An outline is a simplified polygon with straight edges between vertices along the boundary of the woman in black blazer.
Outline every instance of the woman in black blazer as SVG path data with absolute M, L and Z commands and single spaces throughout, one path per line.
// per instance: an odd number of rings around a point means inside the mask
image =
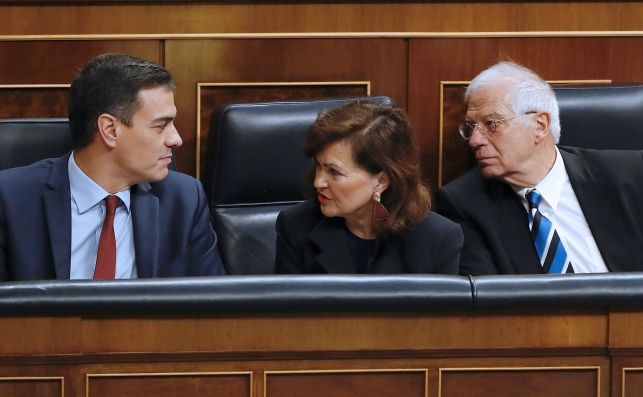
M 428 189 L 422 181 L 419 163 L 419 155 L 405 115 L 401 109 L 390 106 L 355 102 L 320 114 L 309 130 L 305 143 L 305 153 L 314 159 L 315 172 L 313 184 L 317 197 L 281 212 L 277 220 L 276 269 L 278 273 L 318 274 L 323 273 L 434 273 L 457 274 L 459 257 L 463 242 L 463 235 L 460 226 L 430 211 L 430 199 Z

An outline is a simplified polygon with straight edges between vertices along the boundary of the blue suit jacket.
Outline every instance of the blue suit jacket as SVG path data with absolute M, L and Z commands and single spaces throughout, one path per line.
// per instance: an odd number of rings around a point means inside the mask
M 43 160 L 25 167 L 14 168 L 0 172 L 0 280 L 69 279 L 71 252 L 71 205 L 69 181 L 67 167 L 69 154 L 60 158 Z M 201 276 L 225 274 L 216 246 L 217 237 L 210 223 L 209 213 L 201 183 L 189 176 L 171 171 L 168 176 L 160 182 L 139 184 L 131 187 L 131 206 L 137 273 L 139 278 L 193 276 Z

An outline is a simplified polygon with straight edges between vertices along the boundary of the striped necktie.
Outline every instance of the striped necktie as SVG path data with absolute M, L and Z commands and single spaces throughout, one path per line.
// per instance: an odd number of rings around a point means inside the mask
M 551 221 L 537 209 L 542 200 L 541 194 L 535 189 L 528 191 L 526 196 L 529 206 L 529 219 L 531 234 L 534 241 L 536 250 L 545 273 L 551 274 L 564 273 L 575 273 L 567 253 L 560 238 Z

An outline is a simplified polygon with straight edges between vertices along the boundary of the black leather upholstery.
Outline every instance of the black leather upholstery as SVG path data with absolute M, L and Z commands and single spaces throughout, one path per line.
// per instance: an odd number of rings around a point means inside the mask
M 365 97 L 325 100 L 238 104 L 230 105 L 213 116 L 210 129 L 205 178 L 203 182 L 209 202 L 214 225 L 219 237 L 219 249 L 228 274 L 274 274 L 274 261 L 276 233 L 274 224 L 279 211 L 304 199 L 304 174 L 309 160 L 305 158 L 302 149 L 303 140 L 308 128 L 316 118 L 319 112 L 359 99 L 378 103 L 393 103 L 388 97 Z
M 163 316 L 197 314 L 263 313 L 375 312 L 391 311 L 408 313 L 430 311 L 523 309 L 528 310 L 594 310 L 643 307 L 643 273 L 606 273 L 600 274 L 494 276 L 409 275 L 390 276 L 340 275 L 237 276 L 198 278 L 96 281 L 89 280 L 12 282 L 0 283 L 0 318 L 4 315 L 60 315 L 67 314 L 96 316 L 141 314 Z
M 138 314 L 158 314 L 163 315 L 199 313 L 222 315 L 227 313 L 250 312 L 306 312 L 451 310 L 472 309 L 472 299 L 469 280 L 465 277 L 441 275 L 431 276 L 314 276 L 235 276 L 202 278 L 126 280 L 106 281 L 59 281 L 9 282 L 0 284 L 0 316 L 15 314 L 47 315 L 58 314 L 117 315 Z
M 10 119 L 0 120 L 0 170 L 29 164 L 42 159 L 60 156 L 70 150 L 72 146 L 68 120 L 61 118 L 50 118 L 48 119 Z
M 554 89 L 559 103 L 562 130 L 560 144 L 570 146 L 599 149 L 643 149 L 643 85 L 613 86 L 580 87 L 560 87 Z

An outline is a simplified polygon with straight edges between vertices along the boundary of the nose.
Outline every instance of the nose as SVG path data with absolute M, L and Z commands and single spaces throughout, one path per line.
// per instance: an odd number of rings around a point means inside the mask
M 327 187 L 327 183 L 325 177 L 324 178 L 321 171 L 320 173 L 318 169 L 315 174 L 314 183 L 314 187 L 317 189 Z
M 182 146 L 182 139 L 173 123 L 166 139 L 166 146 L 174 148 L 178 148 L 178 147 Z
M 487 143 L 487 139 L 486 136 L 482 133 L 477 124 L 476 123 L 476 127 L 472 130 L 471 136 L 469 139 L 468 143 L 470 147 L 475 148 L 476 148 L 483 145 Z

